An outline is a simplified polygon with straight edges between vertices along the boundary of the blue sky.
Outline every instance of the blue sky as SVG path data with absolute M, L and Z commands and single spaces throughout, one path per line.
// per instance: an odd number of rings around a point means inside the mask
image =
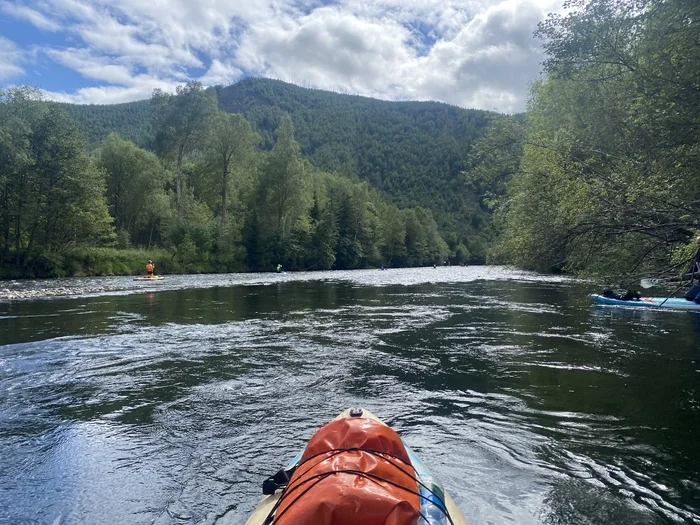
M 172 92 L 178 84 L 197 79 L 206 85 L 230 84 L 246 76 L 277 78 L 300 85 L 391 100 L 436 100 L 465 107 L 511 112 L 524 110 L 528 85 L 540 73 L 541 43 L 531 36 L 535 27 L 548 13 L 562 8 L 559 0 L 256 0 L 0 0 L 0 87 L 28 83 L 44 89 L 47 98 L 78 103 L 115 103 L 148 98 L 155 87 Z

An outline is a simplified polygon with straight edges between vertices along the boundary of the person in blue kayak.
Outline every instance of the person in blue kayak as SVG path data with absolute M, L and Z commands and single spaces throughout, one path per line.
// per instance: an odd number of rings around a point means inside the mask
M 695 283 L 685 295 L 685 299 L 689 301 L 693 301 L 698 304 L 700 304 L 700 236 L 696 238 L 696 254 L 687 273 L 692 273 L 691 281 L 695 278 Z

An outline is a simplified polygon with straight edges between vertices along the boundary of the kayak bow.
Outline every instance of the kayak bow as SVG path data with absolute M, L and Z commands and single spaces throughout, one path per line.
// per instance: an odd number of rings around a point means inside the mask
M 248 519 L 245 525 L 294 525 L 310 523 L 317 525 L 338 525 L 355 524 L 376 525 L 388 523 L 403 525 L 467 525 L 467 521 L 449 495 L 437 482 L 428 468 L 391 428 L 366 409 L 348 409 L 317 431 L 305 447 L 285 468 L 264 482 L 263 489 L 264 495 Z

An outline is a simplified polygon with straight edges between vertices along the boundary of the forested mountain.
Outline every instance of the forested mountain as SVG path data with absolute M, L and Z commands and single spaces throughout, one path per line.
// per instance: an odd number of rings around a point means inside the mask
M 455 191 L 458 174 L 466 168 L 466 156 L 472 143 L 483 134 L 492 113 L 476 110 L 467 110 L 437 102 L 389 102 L 363 97 L 303 88 L 275 80 L 249 78 L 218 91 L 219 102 L 226 110 L 243 114 L 263 138 L 263 145 L 269 148 L 273 142 L 273 132 L 285 112 L 291 115 L 302 152 L 319 168 L 362 178 L 384 192 L 398 205 L 424 205 L 438 212 L 459 210 L 464 203 L 464 193 Z
M 699 168 L 700 150 L 700 3 L 695 0 L 591 0 L 573 3 L 567 15 L 551 15 L 537 30 L 546 50 L 545 75 L 532 86 L 527 115 L 507 116 L 424 102 L 389 102 L 302 88 L 272 80 L 247 79 L 229 87 L 207 88 L 193 81 L 169 94 L 156 90 L 149 101 L 109 106 L 76 106 L 43 102 L 39 91 L 26 87 L 0 91 L 0 276 L 95 272 L 92 255 L 77 261 L 74 249 L 128 249 L 161 250 L 160 263 L 178 271 L 266 270 L 281 264 L 288 269 L 357 268 L 485 261 L 504 262 L 538 270 L 632 276 L 634 272 L 683 270 L 695 252 L 695 238 L 700 232 Z M 128 271 L 105 265 L 104 273 Z
M 220 106 L 229 112 L 242 114 L 262 138 L 261 147 L 270 151 L 275 141 L 274 135 L 284 113 L 291 116 L 302 155 L 321 170 L 367 181 L 398 207 L 422 206 L 431 210 L 443 235 L 452 249 L 468 250 L 472 261 L 483 261 L 491 233 L 488 215 L 479 204 L 478 195 L 461 174 L 467 166 L 467 157 L 471 144 L 482 135 L 494 114 L 486 111 L 468 110 L 436 102 L 392 102 L 299 87 L 276 80 L 248 78 L 230 86 L 215 88 Z M 151 128 L 149 100 L 131 103 L 103 106 L 61 105 L 78 123 L 92 147 L 96 147 L 112 131 L 146 149 L 154 149 L 155 139 Z
M 323 171 L 302 154 L 290 114 L 283 113 L 274 132 L 272 148 L 263 147 L 263 139 L 243 115 L 221 109 L 216 91 L 191 81 L 171 94 L 156 90 L 148 105 L 153 151 L 148 151 L 112 132 L 93 149 L 85 141 L 86 133 L 61 105 L 43 101 L 39 91 L 30 87 L 12 87 L 0 94 L 0 277 L 25 277 L 94 274 L 136 273 L 150 257 L 167 273 L 287 269 L 296 270 L 415 266 L 434 265 L 448 259 L 455 263 L 467 262 L 469 255 L 463 244 L 450 248 L 440 234 L 431 210 L 420 207 L 398 207 L 367 182 L 341 172 Z M 83 129 L 104 130 L 103 125 L 117 125 L 128 131 L 136 113 L 91 107 L 76 114 L 84 116 L 102 110 L 101 117 L 83 123 Z
M 85 136 L 91 148 L 96 148 L 112 132 L 118 133 L 122 138 L 132 141 L 138 146 L 150 150 L 154 149 L 154 136 L 150 119 L 150 99 L 141 101 L 109 105 L 84 105 L 60 103 L 55 104 L 67 112 L 78 124 L 80 130 Z

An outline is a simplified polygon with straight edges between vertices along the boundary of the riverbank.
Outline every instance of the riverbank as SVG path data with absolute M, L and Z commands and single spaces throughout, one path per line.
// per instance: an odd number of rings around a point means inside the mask
M 16 300 L 37 298 L 61 296 L 82 295 L 105 292 L 105 288 L 101 287 L 61 287 L 57 288 L 44 288 L 32 290 L 11 290 L 7 288 L 0 288 L 0 300 Z
M 164 249 L 138 249 L 98 248 L 78 247 L 61 253 L 42 253 L 24 257 L 20 263 L 12 256 L 0 261 L 0 280 L 15 279 L 38 279 L 47 278 L 121 276 L 138 275 L 144 273 L 146 263 L 149 259 L 154 261 L 157 271 L 170 274 L 179 273 L 207 273 L 221 271 L 204 260 L 193 264 L 184 264 L 172 253 Z M 0 281 L 0 289 L 4 287 Z

